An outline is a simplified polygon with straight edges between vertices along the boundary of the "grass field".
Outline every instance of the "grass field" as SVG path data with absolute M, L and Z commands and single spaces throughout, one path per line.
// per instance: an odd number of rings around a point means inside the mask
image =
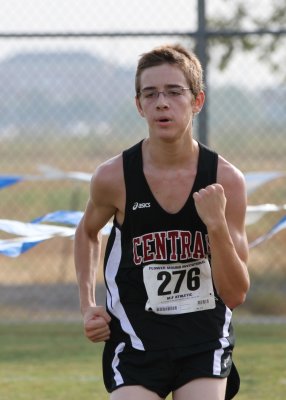
M 41 324 L 18 324 L 2 325 L 0 332 L 1 353 L 0 360 L 0 400 L 80 400 L 108 400 L 102 381 L 101 366 L 101 359 L 102 345 L 94 345 L 84 338 L 81 325 L 76 323 L 58 324 Z M 237 344 L 234 359 L 240 371 L 242 381 L 240 394 L 235 399 L 240 400 L 284 400 L 286 385 L 286 325 L 254 325 L 236 324 Z

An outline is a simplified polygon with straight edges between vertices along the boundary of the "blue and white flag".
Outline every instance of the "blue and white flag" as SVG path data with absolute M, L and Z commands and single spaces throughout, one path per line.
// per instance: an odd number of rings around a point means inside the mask
M 0 240 L 0 254 L 10 257 L 17 257 L 42 242 L 48 239 L 50 239 L 50 236 L 39 236 L 39 235 L 35 237 L 16 238 L 8 240 Z
M 7 187 L 20 182 L 27 181 L 35 181 L 56 180 L 73 180 L 86 182 L 90 182 L 92 175 L 88 173 L 75 171 L 66 172 L 52 167 L 46 166 L 40 166 L 38 167 L 41 173 L 43 174 L 39 175 L 0 175 L 0 189 Z
M 73 237 L 75 233 L 75 228 L 78 224 L 83 216 L 83 212 L 77 211 L 72 211 L 60 210 L 37 218 L 29 223 L 26 223 L 14 220 L 0 219 L 0 230 L 10 234 L 19 236 L 21 237 L 9 239 L 0 240 L 0 254 L 11 257 L 16 257 L 42 242 L 57 237 Z M 103 235 L 109 235 L 112 225 L 113 224 L 109 223 L 103 227 L 101 231 Z M 41 224 L 41 222 L 47 222 L 58 223 L 73 226 L 71 227 L 45 224 Z
M 3 240 L 0 240 L 0 254 L 2 254 L 11 257 L 16 257 L 25 252 L 31 248 L 44 241 L 56 237 L 73 237 L 75 230 L 75 228 L 64 227 L 60 226 L 38 224 L 32 223 L 25 223 L 18 221 L 10 220 L 6 220 L 2 219 L 0 222 L 0 230 L 4 231 L 11 234 L 21 236 L 20 238 L 16 238 Z
M 251 225 L 256 223 L 266 214 L 270 212 L 278 212 L 282 210 L 286 210 L 286 205 L 282 205 L 280 206 L 273 204 L 263 204 L 259 205 L 249 205 L 247 206 L 246 219 L 246 226 Z
M 256 191 L 258 188 L 271 181 L 286 176 L 286 173 L 277 171 L 259 171 L 255 172 L 248 172 L 244 174 L 246 183 L 247 193 L 249 195 Z
M 86 182 L 90 182 L 92 174 L 78 171 L 72 171 L 66 172 L 56 168 L 49 166 L 45 165 L 37 166 L 42 175 L 21 175 L 23 176 L 15 175 L 0 175 L 0 189 L 17 183 L 23 181 L 48 180 L 62 180 L 67 179 Z M 278 171 L 258 171 L 256 172 L 248 172 L 244 174 L 245 176 L 247 191 L 248 195 L 252 193 L 260 187 L 269 182 L 276 179 L 286 176 L 286 173 Z
M 32 220 L 31 223 L 50 222 L 64 224 L 73 226 L 77 226 L 83 216 L 84 213 L 80 211 L 58 210 L 60 211 L 53 212 L 37 218 Z
M 0 229 L 11 234 L 20 236 L 20 238 L 14 238 L 6 240 L 0 240 L 0 254 L 12 257 L 16 257 L 42 242 L 57 236 L 66 237 L 73 237 L 75 230 L 83 215 L 84 212 L 60 210 L 34 219 L 29 223 L 25 223 L 18 221 L 4 220 L 0 220 Z M 90 182 L 92 175 L 87 173 L 75 171 L 67 172 L 48 166 L 38 166 L 42 175 L 0 175 L 0 189 L 4 188 L 23 181 L 57 180 L 66 179 L 88 182 Z M 250 172 L 245 174 L 246 184 L 248 195 L 252 193 L 260 187 L 273 180 L 286 176 L 284 172 L 270 171 L 263 172 Z M 279 206 L 272 204 L 264 204 L 255 206 L 248 206 L 246 216 L 246 225 L 250 225 L 256 223 L 267 213 L 280 211 L 286 209 L 286 205 Z M 254 247 L 270 238 L 278 232 L 285 228 L 286 222 L 284 217 L 268 232 L 250 243 L 250 248 Z M 109 235 L 112 224 L 108 223 L 102 230 L 102 235 Z M 72 226 L 72 228 L 61 226 L 40 224 L 43 222 L 55 223 Z
M 286 229 L 286 216 L 283 217 L 283 218 L 279 220 L 279 222 L 272 227 L 267 233 L 259 237 L 253 241 L 249 244 L 249 248 L 252 248 L 257 246 L 262 243 L 271 238 L 276 234 L 281 231 L 281 230 Z
M 0 175 L 0 189 L 2 189 L 6 187 L 10 186 L 22 181 L 23 179 L 24 178 L 20 176 L 16 176 L 10 175 L 12 176 L 4 175 Z

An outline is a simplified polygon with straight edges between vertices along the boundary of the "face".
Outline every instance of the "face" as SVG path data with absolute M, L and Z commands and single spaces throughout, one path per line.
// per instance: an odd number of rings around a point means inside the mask
M 159 66 L 151 67 L 143 71 L 141 76 L 140 83 L 141 94 L 136 99 L 136 103 L 138 110 L 142 117 L 146 118 L 149 128 L 149 135 L 166 140 L 171 140 L 179 138 L 186 134 L 191 134 L 192 126 L 192 120 L 195 113 L 199 112 L 203 105 L 204 99 L 204 95 L 202 91 L 195 99 L 189 87 L 186 79 L 182 71 L 176 66 L 168 64 L 164 64 Z M 157 96 L 158 92 L 165 92 L 161 93 Z

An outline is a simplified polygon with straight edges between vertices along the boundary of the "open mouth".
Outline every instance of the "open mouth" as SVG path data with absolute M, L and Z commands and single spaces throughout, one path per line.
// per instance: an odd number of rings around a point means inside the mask
M 159 123 L 166 123 L 172 121 L 168 118 L 161 118 L 157 120 Z

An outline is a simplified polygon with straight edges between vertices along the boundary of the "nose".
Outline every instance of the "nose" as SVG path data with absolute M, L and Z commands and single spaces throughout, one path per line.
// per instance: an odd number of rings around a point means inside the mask
M 167 97 L 164 91 L 159 91 L 158 94 L 156 101 L 156 107 L 159 108 L 167 108 L 169 105 L 167 99 Z

